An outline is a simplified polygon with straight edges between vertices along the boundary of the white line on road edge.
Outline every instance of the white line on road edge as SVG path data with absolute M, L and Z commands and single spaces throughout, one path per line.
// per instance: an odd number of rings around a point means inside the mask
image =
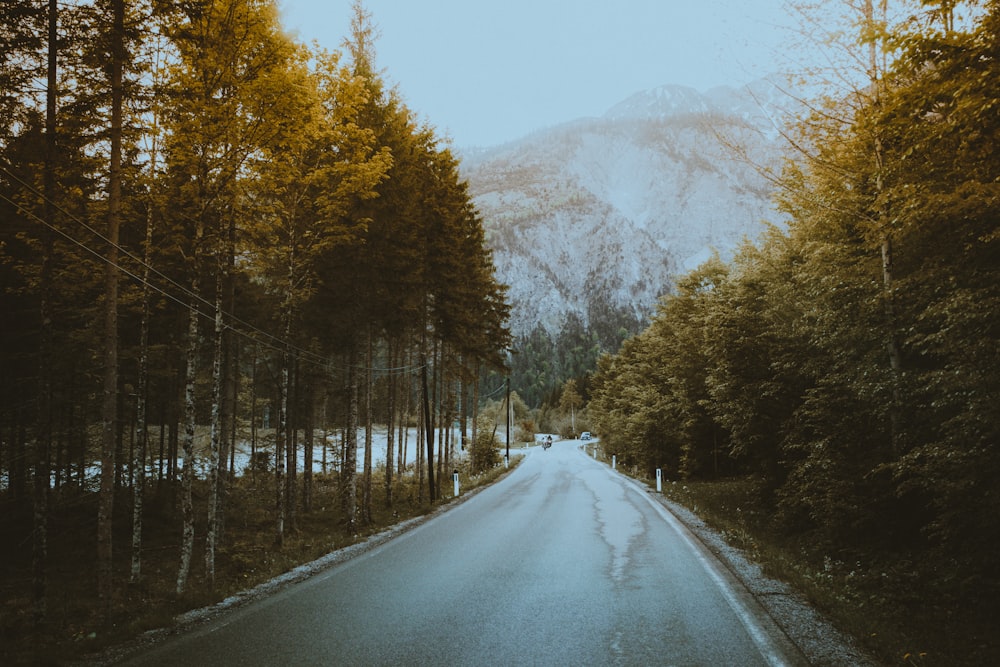
M 761 615 L 767 612 L 754 613 L 747 604 L 735 590 L 736 585 L 742 588 L 741 583 L 730 573 L 724 570 L 716 557 L 710 553 L 697 537 L 662 505 L 651 497 L 647 489 L 641 486 L 630 478 L 604 467 L 608 474 L 618 478 L 638 492 L 661 517 L 691 548 L 706 571 L 716 584 L 732 609 L 743 625 L 764 659 L 772 667 L 790 667 L 796 665 L 807 665 L 808 662 L 791 640 L 786 640 L 787 648 L 780 647 L 773 639 L 773 633 L 780 633 L 784 637 L 784 633 L 768 615 L 764 623 Z M 765 630 L 764 624 L 772 627 L 771 633 Z

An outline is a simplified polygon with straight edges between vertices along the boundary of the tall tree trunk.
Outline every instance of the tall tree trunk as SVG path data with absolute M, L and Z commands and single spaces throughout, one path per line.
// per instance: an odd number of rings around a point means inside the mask
M 9 495 L 12 500 L 18 500 L 26 497 L 27 472 L 26 468 L 30 455 L 27 444 L 28 440 L 27 427 L 24 416 L 18 411 L 16 435 L 14 440 L 16 444 L 12 453 L 11 470 L 10 474 L 11 480 Z
M 51 297 L 51 283 L 53 244 L 51 231 L 43 232 L 43 253 L 40 277 L 40 306 L 39 373 L 37 429 L 34 451 L 34 470 L 32 482 L 33 514 L 32 555 L 32 594 L 34 622 L 40 626 L 47 618 L 46 592 L 47 584 L 48 541 L 49 449 L 51 445 L 52 382 Z M 48 25 L 45 139 L 45 161 L 43 169 L 43 215 L 50 225 L 53 219 L 55 190 L 56 128 L 58 23 L 58 8 L 55 0 L 49 0 L 47 13 Z M 24 478 L 20 473 L 24 468 L 17 462 L 22 458 L 12 456 L 11 489 L 15 498 Z M 23 444 L 25 437 L 15 440 Z
M 348 415 L 344 443 L 344 462 L 342 470 L 342 486 L 343 512 L 349 530 L 353 531 L 356 525 L 357 503 L 357 447 L 358 413 L 358 389 L 356 341 L 350 342 L 348 377 Z
M 141 558 L 144 496 L 146 477 L 146 464 L 148 449 L 148 429 L 147 425 L 148 397 L 148 388 L 150 297 L 149 281 L 152 256 L 153 220 L 154 205 L 151 196 L 147 208 L 142 291 L 142 308 L 140 325 L 139 362 L 137 389 L 136 421 L 137 425 L 137 445 L 133 453 L 133 502 L 130 582 L 134 584 L 141 580 Z M 153 145 L 150 154 L 150 175 L 155 174 L 157 155 L 155 124 L 154 127 Z M 161 458 L 162 454 L 162 423 L 161 425 Z
M 506 379 L 505 398 L 505 413 L 506 435 L 505 440 L 506 444 L 505 457 L 505 461 L 509 462 L 510 450 L 511 422 L 510 383 L 510 379 L 509 375 Z
M 445 348 L 444 344 L 435 339 L 432 354 L 434 362 L 434 373 L 432 377 L 431 418 L 432 430 L 437 434 L 438 448 L 438 453 L 435 472 L 437 481 L 442 479 L 443 448 L 443 440 L 442 433 L 437 433 L 443 420 L 442 416 L 444 369 Z M 437 499 L 438 495 L 432 495 L 432 501 Z
M 397 382 L 397 376 L 394 370 L 394 351 L 395 347 L 391 338 L 387 343 L 387 354 L 389 371 L 387 393 L 386 426 L 385 494 L 386 507 L 392 507 L 392 491 L 394 456 L 394 437 Z
M 61 411 L 64 420 L 58 429 L 53 429 L 54 435 L 50 436 L 50 448 L 49 455 L 44 458 L 49 461 L 50 471 L 50 478 L 51 488 L 57 490 L 61 487 L 64 474 L 64 453 L 67 449 L 66 439 L 69 428 L 72 422 L 72 417 L 70 413 L 67 417 L 67 411 L 65 410 Z M 52 463 L 52 457 L 54 457 L 54 463 Z
M 372 328 L 370 324 L 367 328 L 366 367 L 365 378 L 365 404 L 366 414 L 365 437 L 365 452 L 363 465 L 362 514 L 364 524 L 369 526 L 372 522 L 372 472 L 373 420 L 372 401 L 374 376 L 373 371 L 373 343 Z
M 258 348 L 254 345 L 251 371 L 250 402 L 250 440 L 251 452 L 250 456 L 252 481 L 256 482 L 257 439 L 257 370 Z
M 288 415 L 290 386 L 290 368 L 292 361 L 290 345 L 294 315 L 293 294 L 295 282 L 295 245 L 293 241 L 289 246 L 286 271 L 285 299 L 282 310 L 284 347 L 282 355 L 278 423 L 275 430 L 276 536 L 275 543 L 279 546 L 283 545 L 286 522 L 288 513 L 287 502 L 288 498 L 285 475 Z
M 134 584 L 140 582 L 144 499 L 146 480 L 146 465 L 149 448 L 148 410 L 149 388 L 149 342 L 150 308 L 150 281 L 156 202 L 152 194 L 158 162 L 159 134 L 158 113 L 154 106 L 151 116 L 151 142 L 149 152 L 149 196 L 147 201 L 146 222 L 143 256 L 142 306 L 140 328 L 139 355 L 139 367 L 137 387 L 137 404 L 138 444 L 133 462 L 134 470 L 132 532 L 130 582 Z M 164 412 L 161 404 L 159 463 L 159 479 L 162 479 Z M 160 52 L 157 47 L 152 73 L 155 86 L 160 80 Z
M 321 469 L 324 476 L 328 473 L 328 455 L 329 433 L 328 426 L 329 422 L 328 417 L 329 389 L 324 385 L 322 412 L 321 416 L 322 430 L 321 461 Z
M 113 20 L 112 35 L 110 161 L 108 188 L 108 224 L 107 237 L 109 245 L 104 281 L 104 371 L 102 413 L 101 479 L 98 506 L 98 591 L 102 609 L 106 615 L 110 610 L 112 591 L 112 525 L 115 484 L 115 464 L 118 399 L 118 305 L 119 291 L 118 256 L 121 198 L 122 124 L 124 40 L 124 0 L 112 0 Z
M 437 430 L 440 420 L 441 404 L 439 390 L 443 364 L 438 357 L 439 352 L 443 355 L 444 349 L 438 347 L 438 341 L 435 337 L 431 353 L 431 361 L 434 365 L 434 373 L 431 377 L 430 415 L 429 419 L 431 436 L 437 435 Z M 435 480 L 441 480 L 441 448 L 439 443 L 436 466 L 434 470 Z M 431 495 L 431 502 L 437 500 L 437 485 Z
M 178 463 L 180 443 L 181 406 L 183 402 L 180 365 L 177 370 L 178 372 L 172 379 L 171 393 L 173 397 L 171 401 L 168 426 L 168 462 L 166 479 L 171 488 L 175 487 L 178 477 Z M 185 383 L 186 381 L 186 369 L 185 371 Z
M 217 487 L 215 528 L 217 545 L 223 541 L 225 536 L 226 503 L 228 487 L 230 483 L 232 470 L 235 465 L 236 425 L 237 368 L 239 349 L 239 343 L 229 327 L 224 327 L 221 338 L 222 354 L 222 376 L 220 434 L 220 446 L 219 479 Z M 236 215 L 230 215 L 226 233 L 226 260 L 223 275 L 226 308 L 224 312 L 235 313 L 235 282 L 233 278 L 235 271 L 235 263 Z
M 432 420 L 431 401 L 428 384 L 428 370 L 426 357 L 423 357 L 421 374 L 422 384 L 422 395 L 424 422 L 424 431 L 426 442 L 426 463 L 429 499 L 433 503 L 436 499 L 436 492 L 434 472 L 434 424 Z
M 457 396 L 454 383 L 458 380 L 449 380 L 447 391 L 447 416 L 445 420 L 447 439 L 447 448 L 446 446 L 447 460 L 445 467 L 446 473 L 453 468 L 452 462 L 455 456 L 455 439 L 454 424 L 457 420 L 456 407 Z
M 233 479 L 236 464 L 235 455 L 238 436 L 237 423 L 237 400 L 239 389 L 239 376 L 238 369 L 240 349 L 239 341 L 227 326 L 224 335 L 225 350 L 223 371 L 225 388 L 223 406 L 223 417 L 224 433 L 222 454 L 220 464 L 220 474 L 223 480 L 219 488 L 218 527 L 220 540 L 225 539 L 225 519 L 229 485 Z M 231 299 L 226 312 L 233 313 L 233 303 Z
M 166 419 L 167 410 L 166 405 L 167 400 L 165 395 L 160 401 L 158 444 L 157 473 L 157 485 L 161 484 L 164 479 L 164 458 L 168 450 L 165 446 L 165 438 L 167 430 Z
M 417 426 L 417 436 L 415 444 L 415 473 L 418 484 L 418 502 L 423 502 L 425 489 L 425 476 L 424 472 L 425 468 L 426 448 L 424 445 L 426 437 L 425 432 L 426 427 L 425 414 L 423 408 L 423 399 L 425 395 L 422 382 L 418 387 Z
M 224 330 L 223 321 L 223 265 L 221 261 L 216 261 L 216 268 L 214 310 L 214 335 L 212 375 L 213 383 L 211 412 L 208 511 L 206 531 L 206 551 L 205 555 L 206 579 L 210 589 L 214 589 L 215 577 L 215 551 L 217 547 L 220 474 L 223 432 L 222 423 L 223 377 L 222 369 L 224 348 L 223 343 Z
M 194 546 L 194 519 L 193 506 L 194 454 L 196 419 L 196 398 L 195 391 L 199 328 L 198 323 L 199 314 L 196 296 L 192 296 L 189 307 L 188 334 L 185 378 L 184 409 L 183 466 L 181 472 L 181 493 L 182 535 L 179 567 L 176 588 L 177 595 L 183 594 L 186 588 Z M 199 286 L 198 272 L 196 269 L 192 281 L 192 295 L 198 294 Z M 196 249 L 194 265 L 199 266 L 198 253 Z M 200 241 L 200 234 L 196 234 L 196 243 Z
M 460 435 L 460 451 L 464 452 L 467 451 L 467 430 L 468 409 L 467 400 L 468 396 L 467 375 L 468 369 L 463 373 L 459 380 L 459 391 L 458 395 L 459 405 Z
M 410 396 L 412 388 L 411 382 L 408 375 L 406 381 L 402 383 L 401 391 L 405 390 L 405 394 L 402 398 L 403 405 L 400 411 L 397 451 L 398 455 L 397 460 L 397 473 L 400 477 L 405 473 L 407 467 L 406 463 L 408 456 L 408 443 L 410 412 Z
M 201 247 L 204 234 L 204 221 L 200 216 L 197 221 L 193 243 L 192 275 L 188 325 L 184 391 L 184 435 L 182 444 L 183 452 L 183 467 L 181 471 L 181 493 L 182 535 L 179 567 L 176 590 L 178 595 L 183 594 L 186 588 L 194 546 L 194 529 L 193 494 L 196 423 L 196 393 L 197 359 L 199 343 L 199 328 L 200 304 L 198 295 L 201 287 L 200 275 L 202 260 Z
M 475 444 L 478 433 L 479 395 L 481 367 L 481 363 L 477 360 L 475 366 L 475 371 L 473 383 L 473 393 L 471 409 L 471 419 L 472 423 L 471 430 L 471 442 Z
M 288 529 L 294 532 L 296 528 L 297 514 L 297 461 L 298 442 L 297 438 L 298 430 L 299 370 L 298 361 L 294 360 L 289 363 L 290 378 L 286 403 L 285 430 L 286 475 L 285 482 L 286 522 Z
M 276 504 L 276 537 L 275 542 L 277 546 L 282 546 L 284 537 L 287 514 L 286 502 L 287 498 L 285 484 L 285 451 L 287 431 L 287 418 L 290 377 L 289 367 L 291 363 L 291 356 L 286 344 L 282 357 L 282 362 L 278 416 L 275 431 L 275 482 Z M 290 328 L 286 325 L 286 334 Z
M 304 398 L 303 426 L 304 430 L 304 455 L 302 497 L 303 511 L 308 514 L 312 511 L 313 460 L 314 454 L 314 418 L 315 413 L 314 376 L 310 373 L 302 391 Z
M 407 467 L 409 424 L 411 409 L 411 402 L 413 386 L 411 373 L 405 373 L 404 380 L 400 382 L 401 406 L 398 412 L 400 413 L 399 426 L 397 473 L 401 476 L 405 473 Z M 404 348 L 401 356 L 404 366 L 408 366 L 411 360 L 412 351 Z

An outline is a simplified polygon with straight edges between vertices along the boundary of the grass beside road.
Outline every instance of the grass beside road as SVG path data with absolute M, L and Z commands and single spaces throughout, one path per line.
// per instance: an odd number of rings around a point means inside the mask
M 314 476 L 313 509 L 309 514 L 299 509 L 287 523 L 282 546 L 275 545 L 276 525 L 273 512 L 275 493 L 273 476 L 259 473 L 255 479 L 247 475 L 234 481 L 227 495 L 224 537 L 216 552 L 214 588 L 205 582 L 205 527 L 207 489 L 203 480 L 195 485 L 196 542 L 187 591 L 178 597 L 175 592 L 179 560 L 180 522 L 177 501 L 180 486 L 149 489 L 144 507 L 142 578 L 138 584 L 127 584 L 130 568 L 131 502 L 125 494 L 116 499 L 114 557 L 115 590 L 110 623 L 100 622 L 95 579 L 96 535 L 96 495 L 64 491 L 51 501 L 46 623 L 39 628 L 33 624 L 31 598 L 31 505 L 0 501 L 0 533 L 13 537 L 0 546 L 0 665 L 41 665 L 62 663 L 130 639 L 150 629 L 170 627 L 180 614 L 222 601 L 335 551 L 356 544 L 403 522 L 432 512 L 454 501 L 451 473 L 440 479 L 441 499 L 430 504 L 410 474 L 395 480 L 392 506 L 385 504 L 384 476 L 374 474 L 372 522 L 350 531 L 340 510 L 341 501 L 335 476 Z M 459 465 L 461 496 L 499 480 L 519 463 L 521 456 L 511 456 L 510 470 L 501 465 L 479 475 L 470 475 L 465 465 Z
M 904 553 L 833 552 L 805 534 L 792 537 L 778 534 L 769 523 L 769 513 L 755 509 L 758 496 L 755 480 L 742 478 L 716 481 L 664 482 L 663 495 L 693 511 L 732 545 L 761 565 L 767 575 L 789 583 L 839 628 L 857 639 L 875 658 L 887 665 L 906 665 L 918 667 L 997 664 L 1000 659 L 1000 642 L 996 637 L 998 602 L 981 598 L 972 600 L 962 588 L 926 575 L 939 569 L 927 562 L 916 564 Z
M 768 576 L 789 583 L 836 626 L 856 639 L 868 652 L 883 664 L 916 667 L 958 667 L 1000 664 L 1000 636 L 997 620 L 1000 616 L 1000 596 L 991 594 L 1000 587 L 1000 572 L 978 590 L 973 582 L 955 581 L 948 576 L 950 560 L 941 554 L 908 552 L 905 548 L 895 552 L 834 549 L 806 535 L 783 535 L 772 525 L 770 512 L 760 509 L 760 492 L 753 478 L 735 478 L 709 481 L 662 481 L 663 496 L 687 508 L 762 568 Z M 645 478 L 637 470 L 621 470 L 655 490 L 655 478 Z M 597 458 L 610 465 L 612 459 L 597 445 Z

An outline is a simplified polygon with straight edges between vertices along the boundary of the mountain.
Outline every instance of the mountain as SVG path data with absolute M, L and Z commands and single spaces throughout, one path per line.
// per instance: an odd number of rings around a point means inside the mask
M 524 338 L 540 329 L 555 339 L 570 325 L 598 333 L 603 348 L 617 349 L 623 329 L 634 334 L 654 312 L 660 296 L 670 291 L 676 277 L 694 268 L 716 251 L 727 258 L 744 238 L 756 239 L 767 221 L 781 221 L 771 201 L 772 187 L 754 165 L 774 165 L 780 158 L 779 142 L 769 117 L 777 91 L 764 81 L 742 89 L 718 88 L 703 93 L 683 86 L 666 86 L 634 94 L 596 118 L 585 118 L 537 132 L 511 144 L 462 155 L 462 169 L 474 201 L 483 217 L 499 280 L 510 286 L 513 333 Z

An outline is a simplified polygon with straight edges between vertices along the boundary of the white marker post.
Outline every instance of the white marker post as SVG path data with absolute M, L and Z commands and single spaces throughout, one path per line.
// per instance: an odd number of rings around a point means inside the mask
M 662 493 L 662 469 L 656 469 L 656 484 L 658 493 Z
M 613 455 L 612 458 L 612 469 L 615 470 L 616 468 L 616 455 Z
M 454 496 L 457 497 L 459 496 L 459 491 L 460 487 L 459 480 L 459 473 L 456 469 L 453 474 L 454 488 Z

